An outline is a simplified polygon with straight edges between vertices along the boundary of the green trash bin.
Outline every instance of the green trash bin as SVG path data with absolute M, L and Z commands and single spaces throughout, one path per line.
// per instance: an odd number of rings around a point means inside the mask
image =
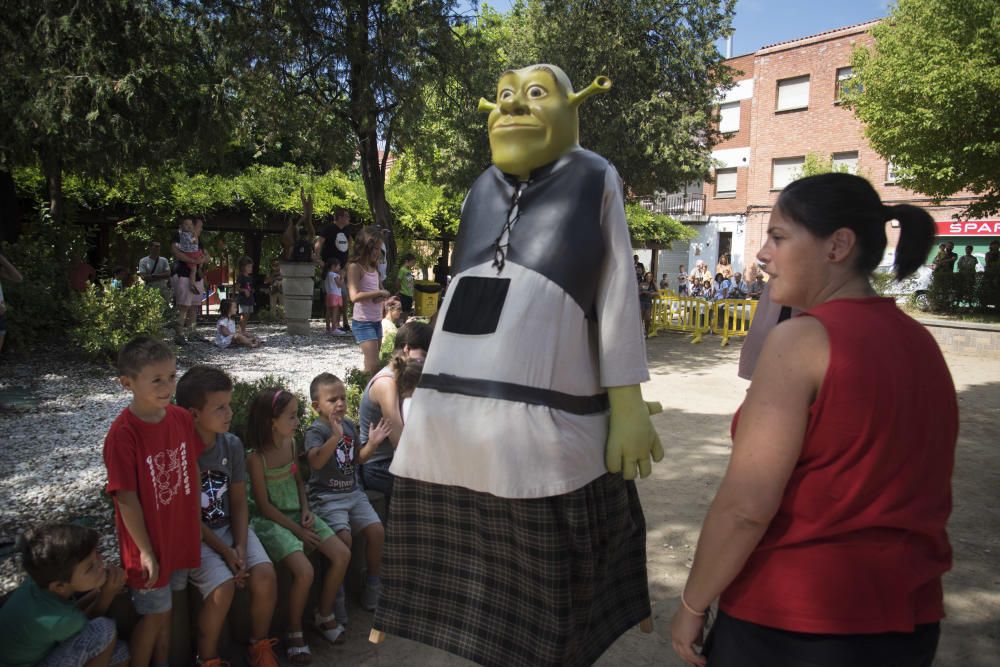
M 415 314 L 419 316 L 430 317 L 437 313 L 441 289 L 441 285 L 433 281 L 420 280 L 414 282 L 414 306 Z

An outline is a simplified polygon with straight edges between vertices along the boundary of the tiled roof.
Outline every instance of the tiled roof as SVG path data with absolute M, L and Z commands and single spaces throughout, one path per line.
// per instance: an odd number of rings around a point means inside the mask
M 866 31 L 866 30 L 880 22 L 883 19 L 877 19 L 871 21 L 834 29 L 813 35 L 775 43 L 761 47 L 756 53 L 767 52 L 781 50 L 797 43 L 808 43 L 822 41 L 837 36 Z

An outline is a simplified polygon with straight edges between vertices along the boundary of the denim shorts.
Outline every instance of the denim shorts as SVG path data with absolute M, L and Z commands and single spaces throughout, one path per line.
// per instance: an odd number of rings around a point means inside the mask
M 159 588 L 149 589 L 141 589 L 129 588 L 131 596 L 136 611 L 140 616 L 144 615 L 165 613 L 170 611 L 172 607 L 172 593 L 186 588 L 190 572 L 187 568 L 173 572 L 170 577 L 169 583 Z
M 351 326 L 356 342 L 360 344 L 366 341 L 373 340 L 381 340 L 382 336 L 382 325 L 381 321 L 374 322 L 366 321 L 361 321 L 352 319 Z

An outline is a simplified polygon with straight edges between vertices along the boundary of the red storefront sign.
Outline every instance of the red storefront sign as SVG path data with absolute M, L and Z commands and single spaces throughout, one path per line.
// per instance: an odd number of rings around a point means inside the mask
M 936 221 L 937 236 L 996 236 L 1000 237 L 1000 220 L 979 220 L 957 221 L 954 220 L 950 221 Z

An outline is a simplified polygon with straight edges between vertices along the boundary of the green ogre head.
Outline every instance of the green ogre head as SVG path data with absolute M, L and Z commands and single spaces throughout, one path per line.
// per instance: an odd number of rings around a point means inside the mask
M 561 68 L 552 65 L 538 64 L 515 70 L 508 70 L 502 74 L 498 83 L 496 104 L 480 98 L 479 110 L 490 112 L 488 121 L 490 145 L 494 164 L 504 172 L 526 179 L 532 170 L 550 163 L 578 145 L 579 141 L 578 107 L 582 101 L 594 93 L 607 92 L 611 86 L 611 80 L 600 75 L 586 88 L 578 93 L 573 91 L 570 80 Z

